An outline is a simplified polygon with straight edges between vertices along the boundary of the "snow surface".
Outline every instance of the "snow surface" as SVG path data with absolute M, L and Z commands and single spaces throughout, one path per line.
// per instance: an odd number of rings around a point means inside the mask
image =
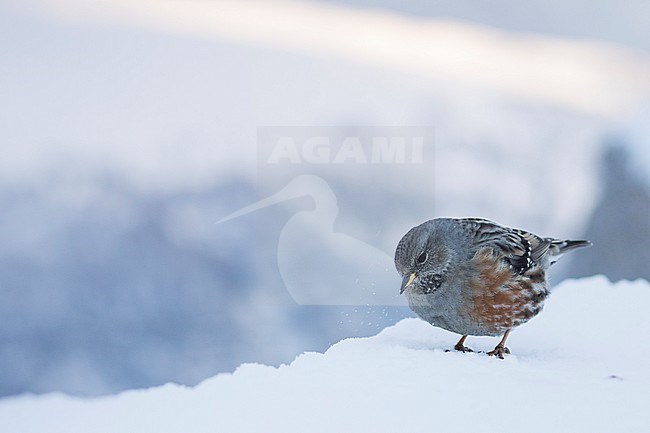
M 644 338 L 649 334 L 650 284 L 644 281 L 609 283 L 601 276 L 565 281 L 555 289 L 542 315 L 513 332 L 508 344 L 514 354 L 502 361 L 482 354 L 446 353 L 458 337 L 414 318 L 405 319 L 372 337 L 342 340 L 324 353 L 303 353 L 293 363 L 276 368 L 257 364 L 244 364 L 232 374 L 220 374 L 192 388 L 169 384 L 165 386 L 96 399 L 79 399 L 57 394 L 11 398 L 0 403 L 0 424 L 2 432 L 63 432 L 67 433 L 120 432 L 344 432 L 348 431 L 391 432 L 431 431 L 452 432 L 521 432 L 647 432 L 650 428 L 650 372 L 647 367 L 650 349 Z M 492 348 L 497 339 L 469 338 L 468 345 L 481 351 Z

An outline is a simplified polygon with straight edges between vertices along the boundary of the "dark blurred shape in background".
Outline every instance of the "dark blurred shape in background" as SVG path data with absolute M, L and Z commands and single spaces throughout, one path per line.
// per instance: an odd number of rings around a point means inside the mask
M 569 276 L 580 277 L 601 273 L 613 280 L 642 278 L 650 280 L 650 249 L 648 245 L 650 238 L 650 187 L 631 167 L 629 162 L 630 156 L 621 142 L 623 138 L 610 138 L 605 143 L 605 149 L 601 166 L 602 191 L 600 200 L 593 212 L 584 236 L 596 246 L 573 260 Z

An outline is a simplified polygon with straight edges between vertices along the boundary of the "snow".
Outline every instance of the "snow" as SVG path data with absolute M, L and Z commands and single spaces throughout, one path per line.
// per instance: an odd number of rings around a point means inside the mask
M 276 368 L 258 364 L 244 364 L 231 374 L 220 374 L 192 388 L 169 384 L 164 386 L 95 399 L 80 399 L 57 394 L 11 398 L 0 403 L 0 423 L 3 431 L 15 433 L 136 432 L 345 432 L 349 431 L 396 432 L 426 431 L 463 432 L 525 431 L 530 432 L 638 432 L 647 431 L 650 421 L 647 403 L 650 399 L 650 373 L 647 368 L 650 349 L 641 338 L 649 333 L 650 284 L 642 280 L 610 283 L 602 276 L 565 281 L 556 288 L 541 315 L 512 333 L 508 345 L 514 353 L 502 361 L 481 353 L 465 354 L 444 351 L 455 343 L 457 336 L 433 327 L 416 318 L 407 318 L 372 337 L 342 340 L 324 353 L 303 353 L 290 364 Z M 482 351 L 492 348 L 497 339 L 468 338 L 469 346 Z
M 521 33 L 515 41 L 505 32 L 488 27 L 447 20 L 416 18 L 371 8 L 352 8 L 343 5 L 304 1 L 222 0 L 218 2 L 158 0 L 102 0 L 91 2 L 76 0 L 37 0 L 29 6 L 41 7 L 42 12 L 73 21 L 128 24 L 207 39 L 229 41 L 328 56 L 400 71 L 430 80 L 462 80 L 467 84 L 499 91 L 514 97 L 544 101 L 577 110 L 604 116 L 615 116 L 646 100 L 650 89 L 647 83 L 648 60 L 638 51 L 596 42 L 572 41 Z

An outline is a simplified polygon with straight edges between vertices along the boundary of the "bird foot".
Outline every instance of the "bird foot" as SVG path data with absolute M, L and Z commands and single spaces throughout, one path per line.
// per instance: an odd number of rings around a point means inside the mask
M 457 344 L 454 346 L 454 350 L 465 353 L 470 353 L 474 352 L 471 348 L 467 347 L 462 344 Z M 450 352 L 451 350 L 448 349 L 444 351 L 446 352 Z
M 510 354 L 510 350 L 506 347 L 500 344 L 494 348 L 494 350 L 487 352 L 488 357 L 489 356 L 495 356 L 499 358 L 500 359 L 504 359 L 504 355 Z

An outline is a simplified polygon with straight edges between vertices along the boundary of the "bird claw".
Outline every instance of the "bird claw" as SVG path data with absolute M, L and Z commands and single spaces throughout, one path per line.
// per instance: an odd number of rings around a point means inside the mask
M 489 356 L 495 356 L 499 358 L 500 359 L 504 359 L 504 355 L 506 355 L 510 354 L 510 350 L 506 347 L 501 345 L 497 345 L 494 349 L 494 350 L 487 352 L 488 357 Z
M 454 346 L 454 350 L 465 353 L 473 353 L 474 351 L 472 349 L 461 344 L 457 344 Z M 450 348 L 444 351 L 447 352 L 451 352 Z

